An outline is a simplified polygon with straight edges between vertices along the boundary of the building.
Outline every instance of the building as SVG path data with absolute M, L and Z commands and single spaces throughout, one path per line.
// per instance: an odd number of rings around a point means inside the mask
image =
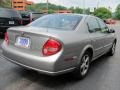
M 55 11 L 55 13 L 72 13 L 72 11 L 70 10 L 59 10 Z
M 12 8 L 16 9 L 14 10 L 22 11 L 26 11 L 26 7 L 29 5 L 32 5 L 34 3 L 32 1 L 22 0 L 12 0 Z

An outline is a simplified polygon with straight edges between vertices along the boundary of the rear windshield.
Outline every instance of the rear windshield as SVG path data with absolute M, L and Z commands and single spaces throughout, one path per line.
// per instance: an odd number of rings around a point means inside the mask
M 17 12 L 17 11 L 10 9 L 4 9 L 0 8 L 0 17 L 20 17 L 20 16 Z
M 82 17 L 83 16 L 76 15 L 72 15 L 58 14 L 53 15 L 55 14 L 51 15 L 47 15 L 43 16 L 30 24 L 30 26 L 38 27 L 51 28 L 57 29 L 70 30 L 74 30 L 80 21 L 81 21 Z

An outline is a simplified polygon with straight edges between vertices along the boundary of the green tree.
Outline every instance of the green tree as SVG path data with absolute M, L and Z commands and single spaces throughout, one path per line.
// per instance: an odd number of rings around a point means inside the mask
M 39 4 L 34 4 L 27 7 L 28 10 L 32 11 L 36 11 L 47 10 L 47 3 L 37 3 Z M 50 10 L 50 12 L 54 12 L 51 10 L 66 10 L 67 8 L 63 6 L 58 5 L 60 6 L 53 4 L 49 3 L 48 5 L 49 9 L 48 13 Z
M 74 7 L 70 7 L 69 10 L 73 11 L 72 12 L 73 14 L 75 10 Z
M 90 10 L 90 8 L 89 8 L 85 10 L 85 13 L 89 15 L 90 13 L 91 15 Z
M 107 19 L 112 17 L 112 15 L 111 11 L 104 7 L 100 7 L 102 8 L 99 8 L 94 11 L 94 15 L 102 19 Z
M 0 7 L 5 7 L 10 8 L 11 6 L 11 0 L 0 0 Z
M 116 9 L 115 13 L 115 17 L 116 19 L 120 19 L 120 4 L 119 4 Z
M 74 13 L 82 14 L 83 13 L 83 9 L 82 9 L 78 7 L 77 6 L 74 10 Z
M 55 13 L 55 11 L 51 9 L 49 9 L 48 12 L 50 14 Z

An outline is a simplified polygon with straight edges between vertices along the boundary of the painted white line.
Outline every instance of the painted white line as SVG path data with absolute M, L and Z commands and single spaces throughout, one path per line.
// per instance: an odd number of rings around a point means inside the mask
M 0 59 L 6 59 L 2 56 L 0 56 Z

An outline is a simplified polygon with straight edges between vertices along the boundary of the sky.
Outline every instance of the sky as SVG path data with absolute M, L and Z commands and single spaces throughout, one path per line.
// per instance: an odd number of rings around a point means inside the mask
M 120 4 L 120 0 L 49 0 L 49 2 L 54 4 L 66 6 L 64 7 L 73 7 L 71 6 L 78 7 L 83 8 L 83 7 L 87 8 L 91 8 L 91 11 L 94 7 L 98 7 L 96 6 L 100 7 L 104 7 L 109 8 L 110 7 L 112 12 L 114 12 L 116 8 L 117 5 Z M 47 1 L 48 0 L 30 0 L 36 3 L 43 3 Z

